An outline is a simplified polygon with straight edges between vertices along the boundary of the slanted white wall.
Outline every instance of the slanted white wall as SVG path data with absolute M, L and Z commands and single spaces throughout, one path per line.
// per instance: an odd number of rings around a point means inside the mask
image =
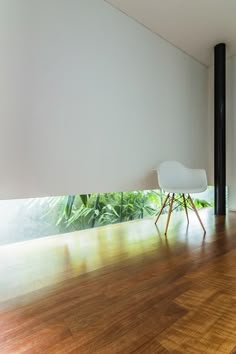
M 1 167 L 0 198 L 26 197 L 110 191 L 123 191 L 156 187 L 156 179 L 152 169 L 163 159 L 177 159 L 192 167 L 207 167 L 207 68 L 101 0 L 2 0 L 0 4 L 0 48 L 2 53 L 0 57 L 1 121 L 0 161 Z

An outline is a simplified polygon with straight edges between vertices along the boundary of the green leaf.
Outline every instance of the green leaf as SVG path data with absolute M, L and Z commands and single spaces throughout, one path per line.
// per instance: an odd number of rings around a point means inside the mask
M 80 194 L 80 196 L 81 200 L 85 207 L 87 206 L 88 202 L 89 199 L 91 195 L 89 194 Z
M 67 200 L 65 208 L 64 213 L 67 219 L 71 216 L 72 209 L 75 199 L 75 195 L 69 195 Z

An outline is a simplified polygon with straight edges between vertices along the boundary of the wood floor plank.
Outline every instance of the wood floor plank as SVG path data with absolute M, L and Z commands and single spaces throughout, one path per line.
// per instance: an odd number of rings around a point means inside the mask
M 225 217 L 215 217 L 210 209 L 200 213 L 208 233 L 204 239 L 198 224 L 190 213 L 190 227 L 186 228 L 185 216 L 180 213 L 173 217 L 167 239 L 160 230 L 164 227 L 164 219 L 160 219 L 159 230 L 154 226 L 154 220 L 150 219 L 52 237 L 0 247 L 0 354 L 23 353 L 76 353 L 100 353 L 104 354 L 121 353 L 170 353 L 177 354 L 182 353 L 227 354 L 235 352 L 236 339 L 236 213 L 230 213 Z
M 2 353 L 15 353 L 19 354 L 28 352 L 29 353 L 37 352 L 37 353 L 41 352 L 45 350 L 49 347 L 67 338 L 71 337 L 71 333 L 69 329 L 65 325 L 64 323 L 59 323 L 52 326 L 47 326 L 38 331 L 23 337 L 21 339 L 13 337 L 10 337 L 3 342 L 1 342 L 1 349 L 0 349 Z
M 186 352 L 193 353 L 197 352 L 214 353 L 222 353 L 220 348 L 223 344 L 228 350 L 224 353 L 229 353 L 235 340 L 236 321 L 236 300 L 221 292 L 212 296 L 199 307 L 197 309 L 193 307 L 191 311 L 190 311 L 173 325 L 162 333 L 160 337 L 160 343 L 169 350 L 181 348 L 185 348 Z

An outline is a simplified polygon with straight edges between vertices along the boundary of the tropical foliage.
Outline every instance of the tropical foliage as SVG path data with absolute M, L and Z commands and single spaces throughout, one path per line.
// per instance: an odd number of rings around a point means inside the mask
M 69 229 L 80 229 L 91 228 L 98 226 L 133 220 L 155 215 L 160 207 L 165 196 L 158 190 L 151 190 L 149 191 L 137 191 L 131 192 L 109 193 L 78 195 L 71 195 L 52 199 L 50 207 L 51 210 L 57 206 L 58 210 L 58 214 L 57 225 L 65 227 Z M 196 199 L 193 201 L 198 208 L 210 206 L 212 205 L 204 200 Z M 174 208 L 177 210 L 181 210 L 184 206 L 178 205 Z

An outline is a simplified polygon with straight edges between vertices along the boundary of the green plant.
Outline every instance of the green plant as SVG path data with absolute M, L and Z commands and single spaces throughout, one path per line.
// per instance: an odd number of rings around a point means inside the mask
M 194 200 L 193 198 L 194 205 L 199 209 L 207 207 L 211 207 L 212 205 L 212 203 L 210 203 L 205 200 L 195 198 Z
M 97 226 L 144 218 L 148 216 L 155 215 L 158 209 L 161 207 L 164 196 L 161 191 L 153 190 L 148 191 L 118 192 L 95 194 L 71 195 L 63 197 L 52 198 L 51 203 L 52 208 L 58 207 L 58 213 L 57 224 L 69 229 L 77 229 L 92 228 Z M 194 202 L 197 208 L 201 208 L 211 206 L 211 204 L 204 200 L 200 199 L 195 199 Z M 176 210 L 183 210 L 183 205 L 175 205 Z

